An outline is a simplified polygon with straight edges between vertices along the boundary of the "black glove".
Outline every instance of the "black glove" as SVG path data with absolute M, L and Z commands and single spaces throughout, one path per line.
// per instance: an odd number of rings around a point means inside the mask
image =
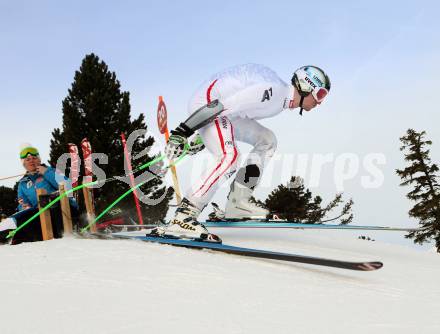
M 194 131 L 189 128 L 186 124 L 182 123 L 174 130 L 172 130 L 167 144 L 165 148 L 165 154 L 167 158 L 171 160 L 179 158 L 184 152 L 185 148 L 188 144 L 187 138 L 194 134 Z

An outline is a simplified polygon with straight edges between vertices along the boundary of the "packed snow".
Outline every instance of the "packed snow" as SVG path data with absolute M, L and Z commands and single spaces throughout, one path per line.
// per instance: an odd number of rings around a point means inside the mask
M 360 240 L 356 236 L 366 233 L 349 231 L 218 229 L 210 229 L 222 236 L 224 243 L 228 244 L 345 260 L 380 260 L 385 264 L 382 269 L 372 272 L 360 272 L 302 264 L 295 264 L 201 251 L 129 240 L 88 240 L 71 237 L 50 241 L 0 247 L 2 302 L 0 308 L 2 322 L 0 332 L 4 334 L 17 333 L 107 333 L 337 333 L 440 333 L 440 255 L 434 252 L 380 242 L 380 234 L 376 241 Z

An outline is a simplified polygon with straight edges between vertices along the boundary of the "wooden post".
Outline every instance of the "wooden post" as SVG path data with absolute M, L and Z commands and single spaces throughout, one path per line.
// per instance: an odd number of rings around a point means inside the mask
M 85 187 L 83 189 L 83 193 L 86 207 L 89 224 L 92 223 L 95 217 L 95 214 L 93 204 L 91 198 L 91 196 L 90 189 Z M 97 232 L 97 229 L 96 224 L 91 224 L 90 227 L 90 231 L 94 233 L 95 232 Z
M 70 207 L 69 198 L 67 195 L 60 200 L 61 204 L 61 210 L 63 222 L 64 231 L 64 235 L 67 235 L 72 234 L 73 229 L 72 224 L 72 220 Z M 65 185 L 60 183 L 59 187 L 59 191 L 60 195 L 64 194 L 65 192 Z
M 46 210 L 40 214 L 40 219 L 42 234 L 43 240 L 48 240 L 53 239 L 53 232 L 50 214 L 50 210 Z M 43 207 L 40 202 L 40 197 L 41 195 L 45 195 L 47 194 L 46 190 L 42 189 L 37 189 L 38 207 L 40 211 Z

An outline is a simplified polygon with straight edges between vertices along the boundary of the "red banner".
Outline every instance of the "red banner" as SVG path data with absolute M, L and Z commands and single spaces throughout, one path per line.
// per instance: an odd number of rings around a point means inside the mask
M 91 146 L 87 138 L 85 138 L 81 141 L 81 145 L 83 156 L 84 161 L 85 177 L 83 181 L 85 183 L 93 182 L 92 181 L 92 174 L 93 176 L 92 169 L 92 159 L 91 155 L 92 151 Z
M 79 171 L 80 164 L 79 163 L 79 158 L 78 147 L 74 144 L 69 142 L 68 147 L 69 151 L 71 160 L 70 177 L 69 177 L 72 182 L 72 187 L 76 187 L 78 185 Z

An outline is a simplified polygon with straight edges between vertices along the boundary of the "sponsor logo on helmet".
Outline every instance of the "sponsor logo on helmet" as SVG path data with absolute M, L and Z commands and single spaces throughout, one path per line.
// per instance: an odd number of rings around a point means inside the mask
M 315 75 L 313 75 L 313 79 L 320 85 L 320 87 L 324 86 L 324 83 L 319 79 L 321 78 L 319 78 Z
M 314 89 L 316 89 L 316 85 L 310 78 L 306 76 L 305 79 L 306 82 L 310 84 L 313 88 Z

